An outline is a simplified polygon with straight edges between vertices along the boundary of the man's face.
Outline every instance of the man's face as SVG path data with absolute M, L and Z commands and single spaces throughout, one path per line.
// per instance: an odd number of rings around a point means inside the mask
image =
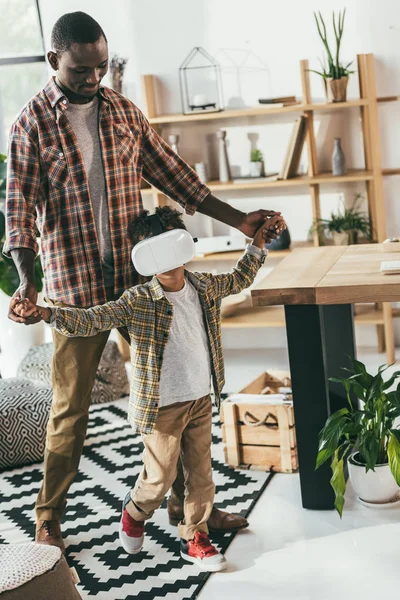
M 87 98 L 91 98 L 97 93 L 101 81 L 108 71 L 108 49 L 106 41 L 102 35 L 96 42 L 89 44 L 81 44 L 75 43 L 67 50 L 60 55 L 50 52 L 48 56 L 50 64 L 57 73 L 57 78 L 62 85 L 76 94 Z

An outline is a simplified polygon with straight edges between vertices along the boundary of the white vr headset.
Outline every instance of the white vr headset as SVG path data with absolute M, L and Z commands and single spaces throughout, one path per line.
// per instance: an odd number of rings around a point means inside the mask
M 157 215 L 152 215 L 148 217 L 153 237 L 149 237 L 139 242 L 133 247 L 131 255 L 133 264 L 137 272 L 144 276 L 152 276 L 156 274 L 164 273 L 187 263 L 191 261 L 195 254 L 195 241 L 188 231 L 181 229 L 175 229 L 168 231 L 162 232 L 161 223 Z

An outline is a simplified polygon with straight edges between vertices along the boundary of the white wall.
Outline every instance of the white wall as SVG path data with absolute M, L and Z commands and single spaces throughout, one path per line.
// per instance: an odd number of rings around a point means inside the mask
M 192 47 L 200 45 L 219 58 L 223 67 L 225 101 L 238 93 L 237 80 L 222 49 L 230 49 L 228 55 L 238 58 L 250 53 L 239 82 L 245 103 L 255 104 L 259 96 L 301 94 L 299 60 L 308 57 L 311 67 L 318 67 L 318 58 L 323 56 L 322 46 L 317 34 L 312 11 L 321 9 L 330 28 L 331 9 L 343 9 L 343 1 L 289 0 L 279 3 L 274 0 L 150 0 L 115 0 L 111 3 L 104 0 L 40 0 L 45 36 L 49 38 L 52 25 L 61 14 L 75 10 L 85 10 L 100 22 L 109 40 L 110 51 L 129 58 L 125 81 L 125 94 L 143 108 L 140 74 L 153 73 L 159 78 L 158 101 L 160 112 L 180 112 L 178 68 Z M 394 95 L 400 92 L 400 4 L 394 0 L 346 0 L 347 13 L 342 52 L 343 60 L 350 61 L 359 53 L 373 52 L 376 57 L 376 74 L 378 95 Z M 228 128 L 230 160 L 245 173 L 250 146 L 247 134 L 255 129 L 259 134 L 258 144 L 265 154 L 267 171 L 279 170 L 293 116 L 283 120 L 271 117 L 268 122 L 249 120 Z M 246 194 L 237 192 L 221 197 L 244 210 L 266 207 L 283 211 L 294 239 L 305 239 L 311 222 L 310 198 L 303 190 L 295 188 L 279 196 L 273 191 Z M 327 114 L 316 122 L 320 169 L 329 168 L 334 136 L 342 137 L 348 166 L 364 167 L 358 110 Z M 206 159 L 212 176 L 217 176 L 214 139 L 215 128 L 211 125 L 203 126 L 188 124 L 175 128 L 165 130 L 181 134 L 180 152 L 189 163 Z M 400 128 L 400 103 L 380 105 L 380 126 L 383 166 L 400 167 L 400 149 L 396 133 Z M 400 178 L 385 178 L 385 196 L 388 235 L 400 234 L 400 204 L 397 200 Z M 324 217 L 342 197 L 343 186 L 332 185 L 322 190 L 321 202 Z M 375 344 L 375 333 L 372 327 L 363 329 L 359 337 L 360 343 Z M 315 99 L 322 98 L 323 90 L 319 77 L 312 74 L 312 92 Z M 345 191 L 346 202 L 350 203 L 355 192 L 364 190 L 363 185 L 348 186 Z M 349 86 L 349 97 L 357 97 L 357 77 L 353 76 Z M 201 216 L 196 227 L 207 230 Z M 284 342 L 280 331 L 277 335 L 279 345 Z M 260 337 L 265 344 L 265 331 Z

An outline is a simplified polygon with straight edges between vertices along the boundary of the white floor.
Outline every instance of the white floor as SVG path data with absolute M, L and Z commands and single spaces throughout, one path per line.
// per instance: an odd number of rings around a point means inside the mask
M 302 509 L 298 475 L 277 475 L 273 479 L 251 513 L 249 529 L 237 535 L 227 552 L 228 568 L 225 572 L 212 575 L 199 595 L 199 600 L 364 600 L 373 600 L 396 597 L 400 586 L 399 558 L 400 552 L 400 508 L 379 510 L 363 507 L 349 487 L 342 521 L 334 511 L 309 511 Z M 245 352 L 226 352 L 227 391 L 236 390 L 267 368 L 287 368 L 286 351 L 269 351 Z M 371 370 L 386 362 L 385 357 L 367 349 L 358 353 L 359 359 L 364 361 Z

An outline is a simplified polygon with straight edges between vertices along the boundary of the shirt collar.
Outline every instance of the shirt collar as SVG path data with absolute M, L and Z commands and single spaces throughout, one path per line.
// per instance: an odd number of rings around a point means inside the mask
M 52 108 L 53 108 L 60 102 L 66 107 L 68 107 L 69 103 L 68 99 L 64 93 L 55 82 L 55 78 L 53 75 L 45 87 L 44 91 L 49 101 Z M 109 102 L 108 93 L 106 86 L 100 86 L 99 94 L 104 101 Z
M 165 297 L 164 291 L 156 276 L 153 276 L 151 280 L 148 285 L 153 302 L 161 299 Z M 200 280 L 195 274 L 185 269 L 185 275 L 190 282 L 196 289 L 201 294 L 205 293 L 207 286 L 205 282 Z

